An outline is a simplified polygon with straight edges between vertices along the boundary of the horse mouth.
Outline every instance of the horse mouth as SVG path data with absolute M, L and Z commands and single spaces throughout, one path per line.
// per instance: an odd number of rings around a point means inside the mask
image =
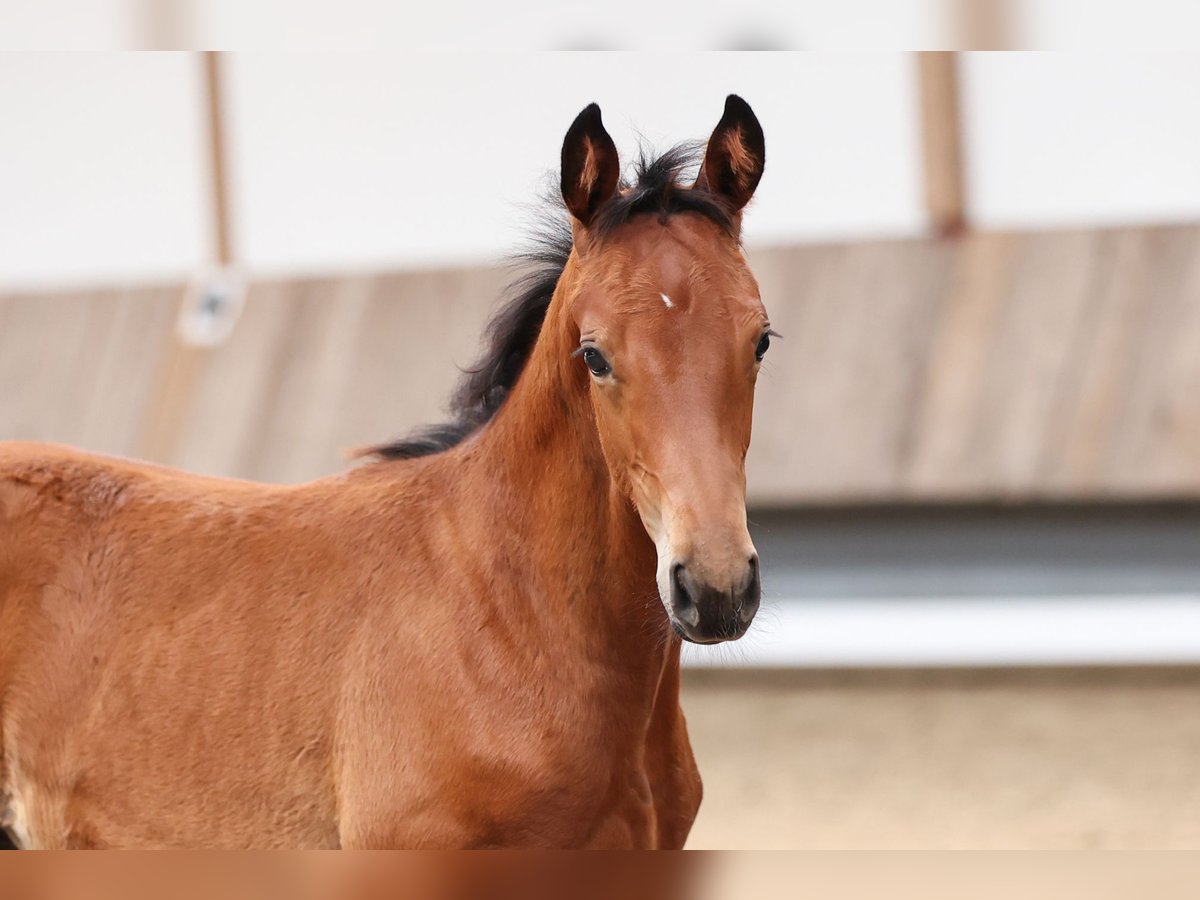
M 708 646 L 726 642 L 724 641 L 735 639 L 735 637 L 725 638 L 719 637 L 702 639 L 689 636 L 683 629 L 681 625 L 672 618 L 670 622 L 671 627 L 675 634 L 682 640 L 695 645 Z

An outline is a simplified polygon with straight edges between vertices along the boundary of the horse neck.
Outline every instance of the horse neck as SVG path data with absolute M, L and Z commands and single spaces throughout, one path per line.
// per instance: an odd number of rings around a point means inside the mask
M 679 654 L 678 642 L 671 638 L 655 581 L 656 552 L 626 492 L 614 482 L 603 455 L 589 396 L 589 381 L 581 362 L 570 358 L 578 343 L 578 334 L 565 310 L 575 266 L 569 261 L 547 311 L 541 332 L 521 377 L 492 423 L 483 431 L 473 453 L 475 473 L 483 479 L 487 501 L 494 505 L 492 521 L 503 523 L 503 542 L 493 550 L 504 557 L 504 571 L 514 572 L 525 582 L 517 587 L 519 609 L 525 602 L 536 608 L 526 611 L 553 631 L 553 640 L 563 648 L 605 661 L 635 681 L 656 683 L 666 665 Z

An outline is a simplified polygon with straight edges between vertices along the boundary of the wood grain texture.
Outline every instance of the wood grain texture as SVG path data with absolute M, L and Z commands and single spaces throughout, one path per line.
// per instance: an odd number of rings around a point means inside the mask
M 77 292 L 60 295 L 11 295 L 0 297 L 0 438 L 26 437 L 63 441 L 107 453 L 137 455 L 142 449 L 144 423 L 156 392 L 156 383 L 172 342 L 172 333 L 181 287 L 166 287 L 116 291 Z
M 759 506 L 910 502 L 1200 498 L 1200 226 L 968 235 L 959 241 L 916 240 L 759 250 L 752 259 L 774 327 L 786 337 L 774 344 L 760 380 L 749 471 L 751 502 Z M 506 273 L 481 269 L 254 283 L 232 339 L 199 359 L 183 392 L 162 409 L 162 382 L 176 348 L 173 326 L 182 287 L 0 297 L 0 438 L 50 439 L 127 455 L 146 455 L 199 471 L 274 481 L 297 482 L 343 468 L 342 452 L 439 419 L 460 367 L 470 364 Z M 165 416 L 175 417 L 173 441 L 157 447 L 145 438 Z

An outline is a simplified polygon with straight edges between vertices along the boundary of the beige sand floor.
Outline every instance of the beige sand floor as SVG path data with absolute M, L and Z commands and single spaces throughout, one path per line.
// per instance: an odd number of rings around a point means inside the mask
M 703 671 L 687 673 L 683 702 L 707 791 L 689 846 L 699 848 L 1116 848 L 1200 847 L 1200 669 L 1114 670 L 957 672 L 756 673 Z

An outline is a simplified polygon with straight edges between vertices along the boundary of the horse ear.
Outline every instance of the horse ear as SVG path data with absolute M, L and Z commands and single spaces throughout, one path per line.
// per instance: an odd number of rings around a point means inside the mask
M 731 94 L 727 97 L 723 115 L 710 137 L 696 186 L 724 196 L 731 200 L 735 209 L 740 210 L 749 202 L 763 174 L 765 162 L 765 141 L 760 123 L 749 105 L 739 96 Z
M 561 156 L 561 189 L 567 208 L 578 221 L 585 226 L 589 224 L 600 206 L 616 192 L 619 180 L 620 168 L 616 146 L 603 126 L 599 106 L 593 102 L 578 115 L 565 136 Z

